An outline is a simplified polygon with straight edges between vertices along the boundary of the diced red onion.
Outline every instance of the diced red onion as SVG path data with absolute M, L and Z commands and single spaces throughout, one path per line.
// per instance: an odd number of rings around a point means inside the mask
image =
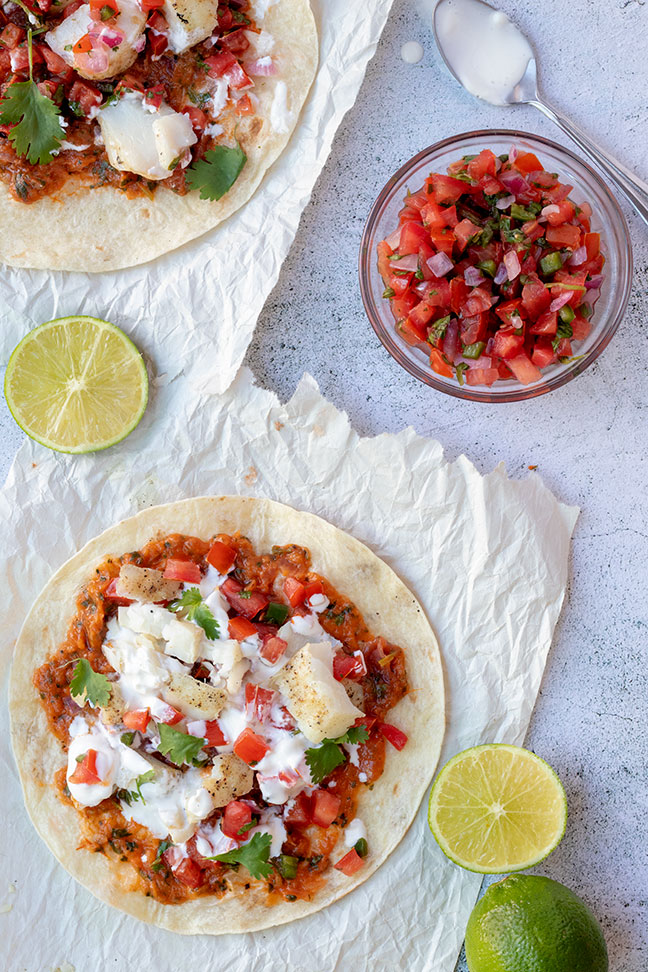
M 560 212 L 559 206 L 555 204 L 550 204 L 542 208 L 540 215 L 538 217 L 538 221 L 542 222 L 546 221 L 549 215 L 555 214 Z
M 393 250 L 397 250 L 399 245 L 402 231 L 402 226 L 399 226 L 396 230 L 391 233 L 385 240 L 388 246 Z
M 499 285 L 508 279 L 508 272 L 506 266 L 503 262 L 500 262 L 495 275 L 494 280 L 495 284 Z
M 104 27 L 99 36 L 102 42 L 111 49 L 113 49 L 121 45 L 124 39 L 124 34 L 119 30 L 107 27 Z M 145 37 L 143 39 L 145 43 Z
M 133 48 L 137 53 L 141 53 L 144 49 L 146 45 L 146 37 L 143 33 L 133 44 Z
M 467 286 L 474 288 L 485 282 L 485 278 L 482 273 L 478 268 L 469 265 L 464 272 L 464 280 Z
M 454 362 L 458 350 L 459 330 L 458 322 L 452 318 L 447 328 L 443 341 L 443 351 L 449 361 Z
M 78 67 L 85 70 L 89 76 L 97 75 L 106 71 L 109 63 L 108 48 L 102 44 L 101 48 L 94 48 L 89 52 L 81 52 L 75 54 L 75 62 Z
M 427 260 L 427 265 L 433 274 L 437 277 L 443 277 L 453 268 L 454 264 L 448 255 L 443 252 L 439 252 Z
M 573 295 L 573 291 L 566 290 L 552 301 L 549 307 L 549 311 L 553 313 L 559 310 L 569 302 Z
M 413 288 L 415 292 L 424 297 L 428 295 L 429 289 L 430 289 L 428 281 L 422 281 Z
M 265 56 L 249 62 L 245 62 L 244 65 L 247 74 L 253 77 L 272 76 L 277 75 L 278 69 L 270 56 Z
M 497 200 L 496 205 L 497 210 L 504 210 L 510 207 L 511 204 L 515 202 L 515 196 L 511 194 L 501 198 Z
M 585 281 L 585 286 L 587 290 L 592 290 L 600 288 L 603 280 L 603 277 L 600 273 L 591 277 L 591 279 Z
M 506 268 L 509 281 L 513 280 L 521 273 L 521 266 L 517 251 L 511 250 L 504 254 L 503 261 Z
M 397 260 L 390 261 L 392 265 L 393 270 L 402 271 L 415 272 L 419 269 L 418 256 L 415 254 L 409 254 Z
M 586 262 L 587 258 L 587 250 L 585 246 L 579 246 L 573 253 L 571 257 L 567 261 L 570 266 L 579 266 Z
M 528 191 L 529 186 L 525 179 L 518 173 L 510 170 L 500 173 L 498 176 L 500 182 L 507 189 L 509 193 L 513 193 L 516 197 Z
M 517 158 L 518 154 L 517 146 L 513 145 L 510 149 L 508 158 L 510 163 L 514 163 Z

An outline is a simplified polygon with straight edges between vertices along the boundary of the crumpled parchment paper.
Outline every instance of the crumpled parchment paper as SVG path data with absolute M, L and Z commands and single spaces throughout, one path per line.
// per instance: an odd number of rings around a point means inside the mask
M 293 240 L 303 211 L 329 153 L 338 126 L 354 102 L 385 23 L 393 0 L 311 0 L 320 39 L 318 72 L 296 128 L 286 149 L 269 171 L 252 199 L 216 230 L 148 264 L 125 270 L 98 274 L 52 273 L 2 267 L 0 286 L 0 359 L 5 365 L 14 346 L 33 326 L 58 317 L 80 314 L 103 318 L 123 327 L 140 348 L 155 356 L 158 372 L 180 373 L 189 353 L 197 352 L 194 379 L 216 394 L 226 389 L 236 374 L 250 342 L 259 313 L 278 278 L 281 266 Z M 174 338 L 166 357 L 158 342 L 164 336 Z
M 6 610 L 0 652 L 5 684 L 13 643 L 28 608 L 52 572 L 96 533 L 147 506 L 193 495 L 232 493 L 266 496 L 318 514 L 365 542 L 392 566 L 423 604 L 440 640 L 446 676 L 448 728 L 441 761 L 468 746 L 486 741 L 522 744 L 567 583 L 569 544 L 578 509 L 560 504 L 534 473 L 521 482 L 508 479 L 502 465 L 483 477 L 466 458 L 446 463 L 441 445 L 411 431 L 360 439 L 346 418 L 321 396 L 313 378 L 305 375 L 292 399 L 283 406 L 272 393 L 255 387 L 250 372 L 244 369 L 223 397 L 200 394 L 184 377 L 158 384 L 151 410 L 139 428 L 115 450 L 83 457 L 58 456 L 29 441 L 22 446 L 0 498 L 0 519 L 5 557 L 0 576 Z M 204 972 L 346 972 L 350 970 L 452 972 L 481 879 L 446 860 L 427 829 L 425 804 L 394 854 L 362 887 L 317 915 L 264 932 L 236 936 L 183 938 L 145 925 L 100 903 L 71 879 L 38 838 L 27 817 L 10 748 L 5 703 L 0 722 L 0 769 L 3 781 L 4 838 L 1 844 L 0 902 L 12 907 L 0 915 L 0 966 L 12 972 L 43 972 L 69 963 L 76 972 L 189 969 Z

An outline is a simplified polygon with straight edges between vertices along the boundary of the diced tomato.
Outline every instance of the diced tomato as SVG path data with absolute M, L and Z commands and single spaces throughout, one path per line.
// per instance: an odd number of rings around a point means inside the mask
M 438 374 L 445 377 L 453 377 L 454 373 L 452 368 L 445 359 L 441 351 L 436 348 L 432 348 L 430 352 L 430 365 L 433 371 Z
M 245 711 L 247 720 L 256 719 L 261 722 L 265 722 L 269 716 L 276 693 L 274 691 L 263 688 L 252 683 L 246 683 L 245 690 Z
M 577 314 L 571 323 L 573 335 L 572 333 L 573 340 L 584 340 L 589 335 L 592 326 L 590 321 Z
M 450 256 L 452 255 L 455 239 L 453 233 L 448 226 L 440 229 L 432 229 L 430 232 L 430 240 L 438 252 L 443 252 Z
M 243 840 L 247 840 L 247 832 L 239 833 L 243 828 L 248 827 L 252 821 L 252 808 L 247 804 L 238 800 L 232 800 L 225 808 L 221 823 L 221 829 L 226 836 L 239 841 Z
M 178 866 L 173 869 L 173 873 L 180 883 L 192 890 L 200 888 L 205 882 L 205 875 L 203 871 L 195 861 L 187 856 Z
M 521 303 L 521 299 L 517 298 L 495 306 L 495 312 L 502 322 L 505 327 L 518 328 L 522 325 L 522 318 L 520 313 Z
M 470 368 L 465 374 L 465 380 L 468 385 L 484 385 L 491 386 L 500 376 L 497 368 Z
M 217 720 L 210 720 L 205 722 L 205 738 L 208 746 L 222 746 L 227 745 L 227 741 L 223 733 Z
M 165 34 L 159 33 L 155 33 L 148 31 L 148 46 L 154 59 L 160 58 L 161 56 L 168 47 L 168 38 Z
M 543 167 L 534 153 L 519 153 L 512 166 L 522 173 L 539 172 L 543 170 Z
M 419 323 L 409 315 L 405 320 L 400 323 L 400 329 L 402 334 L 407 338 L 408 334 L 412 339 L 410 343 L 414 345 L 425 342 L 427 335 L 427 327 Z
M 327 789 L 316 789 L 312 795 L 312 803 L 311 814 L 312 822 L 317 825 L 324 828 L 328 827 L 337 818 L 341 804 L 341 799 L 337 796 Z
M 464 250 L 472 239 L 481 232 L 481 228 L 469 219 L 465 218 L 454 227 L 453 232 L 458 244 L 460 250 Z
M 547 289 L 539 279 L 537 274 L 532 274 L 525 283 L 522 290 L 521 305 L 530 318 L 535 319 L 546 310 L 551 302 L 551 297 Z
M 68 102 L 77 104 L 82 114 L 87 117 L 90 114 L 91 110 L 101 104 L 102 96 L 98 89 L 92 85 L 84 81 L 75 81 L 70 90 L 67 96 Z
M 462 307 L 462 314 L 467 317 L 471 317 L 489 310 L 493 301 L 489 292 L 483 286 L 479 286 L 472 289 L 469 293 Z
M 408 741 L 407 735 L 401 730 L 390 724 L 382 723 L 378 723 L 377 728 L 387 741 L 398 750 L 402 750 Z
M 292 716 L 286 707 L 282 705 L 279 710 L 275 709 L 275 713 L 273 718 L 271 721 L 274 726 L 285 729 L 292 730 L 296 728 L 296 723 Z
M 493 338 L 492 353 L 497 356 L 506 359 L 516 357 L 523 350 L 524 344 L 524 338 L 523 334 L 517 335 L 510 329 L 506 329 L 497 331 Z
M 144 102 L 156 110 L 159 109 L 165 97 L 165 87 L 161 84 L 157 84 L 145 89 L 144 94 Z
M 527 354 L 523 353 L 511 358 L 507 358 L 506 363 L 518 381 L 526 385 L 539 380 L 542 378 L 542 374 L 538 367 L 532 363 Z
M 248 94 L 245 94 L 237 100 L 236 103 L 235 111 L 237 115 L 242 116 L 250 115 L 255 113 L 255 108 Z
M 220 589 L 234 610 L 244 617 L 250 619 L 254 617 L 267 607 L 269 602 L 269 598 L 259 592 L 243 592 L 243 586 L 234 577 L 228 577 L 222 584 Z M 241 596 L 246 594 L 250 596 Z
M 410 221 L 403 226 L 401 234 L 398 251 L 401 256 L 413 254 L 417 254 L 421 244 L 427 242 L 429 237 L 428 232 L 424 226 L 418 222 Z
M 556 355 L 558 358 L 563 357 L 571 357 L 572 353 L 572 348 L 570 340 L 567 338 L 562 338 L 558 343 L 556 349 Z
M 600 249 L 600 233 L 586 233 L 585 235 L 584 244 L 586 248 L 588 262 L 594 259 L 598 256 Z
M 165 0 L 140 0 L 140 4 L 143 11 L 147 13 L 153 10 L 161 9 L 164 5 Z
M 163 575 L 165 579 L 181 581 L 182 583 L 199 584 L 202 579 L 202 574 L 198 565 L 189 560 L 171 559 L 167 559 Z
M 474 316 L 463 319 L 461 323 L 461 330 L 460 334 L 462 342 L 466 345 L 472 344 L 486 340 L 489 317 L 488 313 L 481 313 Z
M 468 162 L 467 171 L 470 178 L 476 181 L 487 175 L 496 176 L 496 156 L 491 150 L 485 149 L 480 152 L 476 157 Z
M 433 173 L 426 181 L 426 185 L 431 186 L 435 202 L 441 204 L 446 203 L 453 204 L 457 202 L 459 198 L 467 192 L 470 188 L 466 182 L 447 176 L 441 174 Z
M 221 574 L 225 574 L 229 572 L 234 564 L 236 559 L 236 550 L 230 546 L 219 541 L 215 541 L 212 545 L 206 556 L 207 561 Z
M 70 16 L 84 4 L 84 0 L 72 0 L 72 2 L 67 5 L 63 13 L 63 20 Z
M 295 607 L 304 602 L 305 596 L 305 585 L 299 581 L 292 577 L 285 577 L 283 585 L 283 593 L 291 606 Z
M 25 37 L 25 31 L 20 27 L 13 23 L 9 23 L 4 28 L 0 34 L 0 45 L 9 50 L 15 50 Z
M 249 48 L 250 44 L 244 28 L 238 28 L 224 35 L 220 39 L 220 44 L 235 55 L 239 55 L 244 53 Z
M 147 707 L 146 709 L 132 710 L 125 712 L 123 716 L 123 723 L 130 729 L 145 732 L 150 720 L 150 711 Z
M 288 646 L 286 641 L 279 637 L 272 637 L 264 641 L 259 651 L 260 656 L 266 661 L 274 665 L 285 652 Z
M 556 247 L 563 247 L 571 249 L 576 249 L 580 246 L 581 232 L 578 227 L 570 225 L 547 227 L 546 236 L 547 242 Z
M 229 30 L 234 25 L 234 20 L 232 11 L 227 5 L 219 5 L 217 9 L 218 21 L 218 26 L 221 31 Z
M 102 782 L 96 768 L 97 750 L 89 749 L 86 753 L 82 761 L 79 762 L 74 772 L 69 778 L 70 782 L 77 784 L 93 785 Z
M 202 110 L 194 106 L 187 105 L 182 107 L 181 113 L 186 114 L 190 119 L 194 132 L 199 135 L 203 133 L 208 121 L 207 116 Z M 207 554 L 207 559 L 209 559 L 209 554 Z M 222 571 L 224 574 L 226 571 Z
M 256 634 L 257 630 L 255 626 L 249 619 L 237 616 L 228 619 L 228 632 L 231 638 L 238 641 L 242 641 Z
M 53 100 L 55 99 L 60 84 L 52 80 L 45 80 L 37 83 L 37 87 L 41 94 Z
M 165 712 L 163 717 L 157 720 L 168 725 L 175 725 L 183 719 L 183 713 L 181 712 L 171 705 L 167 703 Z
M 367 672 L 366 664 L 361 653 L 358 655 L 350 655 L 343 652 L 337 652 L 333 659 L 333 673 L 335 678 L 339 681 L 345 678 L 353 680 L 363 677 Z
M 74 44 L 72 49 L 75 54 L 85 53 L 89 53 L 92 49 L 92 41 L 89 34 L 85 34 Z
M 357 872 L 364 864 L 364 860 L 353 847 L 349 852 L 345 855 L 334 865 L 335 869 L 342 871 L 346 876 L 351 876 Z
M 306 602 L 314 595 L 319 594 L 323 594 L 324 591 L 322 581 L 312 581 L 305 584 L 305 592 L 304 597 Z
M 455 315 L 458 315 L 468 296 L 469 290 L 462 277 L 453 277 L 449 284 L 450 292 L 450 308 Z
M 377 245 L 378 269 L 379 273 L 382 278 L 385 285 L 388 285 L 388 280 L 391 273 L 391 263 L 389 259 L 393 252 L 389 245 L 384 241 L 383 241 Z
M 311 823 L 312 798 L 305 792 L 301 791 L 291 804 L 285 807 L 283 816 L 285 823 L 293 826 L 304 827 Z
M 541 369 L 547 366 L 556 360 L 556 355 L 549 339 L 541 339 L 535 343 L 531 357 L 532 363 Z
M 241 90 L 253 86 L 254 82 L 249 77 L 239 63 L 235 56 L 230 51 L 221 51 L 205 58 L 208 68 L 208 73 L 210 77 L 218 78 L 223 77 L 231 87 L 237 90 Z
M 569 199 L 563 199 L 556 204 L 558 212 L 551 211 L 547 213 L 546 217 L 547 221 L 551 227 L 555 227 L 569 221 L 573 220 L 575 213 L 575 206 Z
M 89 0 L 89 11 L 91 19 L 98 22 L 107 21 L 114 18 L 118 15 L 119 11 L 117 0 Z
M 555 335 L 557 331 L 558 313 L 547 311 L 540 315 L 537 320 L 529 329 L 529 334 Z
M 544 226 L 540 224 L 537 220 L 533 220 L 525 223 L 522 227 L 522 232 L 530 242 L 534 242 L 542 236 L 543 236 L 545 231 Z M 535 266 L 535 262 L 532 257 L 533 268 Z
M 119 606 L 127 606 L 133 603 L 133 600 L 118 595 L 116 590 L 117 578 L 113 578 L 106 589 L 104 596 Z
M 270 748 L 262 737 L 249 728 L 246 728 L 237 738 L 233 746 L 234 753 L 245 762 L 250 765 L 254 765 L 260 761 L 270 750 Z
M 70 69 L 63 58 L 50 49 L 47 45 L 43 45 L 42 50 L 43 57 L 50 73 L 57 75 L 65 75 Z

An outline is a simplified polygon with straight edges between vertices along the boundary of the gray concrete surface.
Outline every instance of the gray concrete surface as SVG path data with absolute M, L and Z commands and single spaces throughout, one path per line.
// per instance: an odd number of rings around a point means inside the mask
M 570 820 L 562 845 L 538 870 L 574 888 L 592 907 L 605 928 L 612 972 L 644 972 L 648 966 L 648 850 L 644 832 L 648 805 L 647 682 L 648 615 L 646 596 L 648 537 L 645 506 L 648 435 L 648 338 L 648 228 L 624 205 L 635 250 L 635 283 L 629 311 L 613 343 L 591 369 L 568 386 L 532 402 L 494 407 L 456 401 L 424 387 L 404 373 L 380 346 L 364 315 L 357 284 L 356 261 L 363 222 L 376 194 L 395 169 L 421 148 L 452 133 L 490 127 L 512 127 L 568 142 L 532 108 L 500 109 L 481 104 L 463 92 L 444 70 L 414 0 L 397 0 L 356 104 L 343 123 L 278 284 L 267 303 L 246 360 L 263 384 L 288 398 L 304 370 L 312 372 L 328 399 L 347 410 L 357 430 L 368 435 L 412 425 L 421 433 L 439 438 L 451 459 L 464 452 L 485 472 L 502 459 L 511 475 L 521 476 L 534 464 L 558 497 L 583 508 L 574 539 L 570 589 L 526 743 L 549 761 L 560 774 L 569 796 Z M 648 111 L 646 107 L 648 4 L 643 0 L 575 0 L 567 7 L 559 0 L 507 0 L 501 4 L 529 32 L 539 53 L 545 94 L 642 176 L 648 178 Z M 0 402 L 0 474 L 3 478 L 22 436 Z M 406 65 L 399 56 L 402 43 L 419 39 L 426 51 L 421 65 Z

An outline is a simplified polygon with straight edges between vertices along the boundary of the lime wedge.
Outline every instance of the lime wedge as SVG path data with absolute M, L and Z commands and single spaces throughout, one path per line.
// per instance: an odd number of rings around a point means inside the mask
M 559 778 L 546 762 L 531 752 L 515 746 L 489 744 L 466 750 L 453 757 L 441 770 L 431 791 L 428 814 L 430 828 L 443 852 L 455 863 L 467 869 L 483 873 L 501 873 L 529 868 L 542 860 L 555 849 L 564 834 L 567 816 L 566 796 Z
M 136 346 L 118 327 L 90 316 L 61 318 L 45 323 L 29 332 L 13 351 L 6 371 L 4 389 L 7 402 L 13 417 L 26 434 L 48 448 L 67 453 L 84 453 L 108 448 L 125 438 L 138 424 L 146 407 L 148 396 L 148 382 L 145 364 Z

